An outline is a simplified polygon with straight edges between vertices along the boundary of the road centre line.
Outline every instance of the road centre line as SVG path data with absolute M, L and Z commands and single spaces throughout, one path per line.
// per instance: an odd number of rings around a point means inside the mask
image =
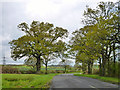
M 99 89 L 91 85 L 88 85 L 92 88 L 96 88 L 95 89 L 99 90 Z

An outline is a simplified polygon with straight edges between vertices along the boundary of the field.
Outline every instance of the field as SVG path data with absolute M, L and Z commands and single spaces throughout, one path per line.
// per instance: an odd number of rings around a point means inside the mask
M 6 65 L 2 67 L 2 71 L 3 69 L 2 73 L 7 74 L 35 74 L 36 72 L 36 68 L 35 67 L 33 68 L 32 66 L 22 65 Z M 61 66 L 57 67 L 53 66 L 49 67 L 48 65 L 47 72 L 48 73 L 64 73 L 65 71 L 64 67 Z M 75 69 L 73 67 L 69 67 L 65 70 L 67 70 L 67 72 L 75 72 Z M 42 71 L 36 73 L 45 74 L 46 72 L 45 67 L 43 66 L 42 65 L 41 70 Z
M 30 66 L 24 65 L 18 66 L 20 65 L 16 66 L 18 65 L 14 66 L 13 67 L 21 69 L 27 69 L 25 70 L 32 69 L 32 67 Z M 64 70 L 64 68 L 62 67 L 49 67 L 49 65 L 47 69 L 50 70 Z M 43 66 L 42 65 L 41 70 L 45 70 L 45 67 Z M 35 67 L 35 69 L 36 69 L 36 68 Z
M 49 85 L 52 79 L 55 75 L 58 75 L 58 73 L 43 74 L 45 73 L 45 68 L 43 65 L 41 68 L 41 72 L 43 73 L 35 74 L 31 74 L 33 73 L 28 74 L 32 69 L 32 72 L 37 70 L 36 69 L 35 67 L 34 70 L 31 66 L 23 65 L 6 65 L 2 67 L 6 68 L 3 70 L 9 71 L 9 67 L 10 68 L 10 72 L 12 71 L 14 72 L 12 68 L 17 68 L 14 70 L 17 70 L 21 72 L 21 74 L 17 73 L 8 73 L 0 74 L 2 77 L 2 86 L 3 90 L 5 88 L 49 88 Z M 64 68 L 60 67 L 54 68 L 56 67 L 48 67 L 48 71 L 54 70 L 52 71 L 59 70 L 64 70 Z
M 27 72 L 32 70 L 32 72 L 37 70 L 36 69 L 35 67 L 34 70 L 31 66 L 23 65 L 7 65 L 3 66 L 4 70 L 9 71 L 11 72 L 9 73 L 10 72 L 6 73 L 0 74 L 2 77 L 2 86 L 3 90 L 5 88 L 49 88 L 50 83 L 53 77 L 56 75 L 63 73 L 64 72 L 60 72 L 65 70 L 64 69 L 63 67 L 48 67 L 48 74 L 45 74 L 45 67 L 43 66 L 42 65 L 40 73 L 35 74 L 31 73 L 29 73 Z M 17 70 L 21 72 L 22 73 L 14 73 L 13 68 L 17 68 L 14 70 Z M 66 69 L 69 70 L 71 69 Z
M 2 88 L 49 88 L 49 85 L 52 79 L 55 75 L 58 75 L 56 74 L 49 74 L 45 75 L 33 74 L 2 74 Z

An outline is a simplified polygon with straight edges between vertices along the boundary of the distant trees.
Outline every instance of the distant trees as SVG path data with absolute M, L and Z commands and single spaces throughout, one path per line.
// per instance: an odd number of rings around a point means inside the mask
M 46 23 L 37 21 L 33 21 L 29 27 L 27 23 L 25 23 L 25 22 L 18 25 L 18 28 L 24 32 L 25 32 L 25 35 L 15 40 L 13 40 L 10 42 L 9 43 L 11 46 L 11 57 L 15 60 L 19 59 L 23 57 L 32 57 L 36 58 L 36 70 L 39 71 L 41 67 L 41 61 L 42 61 L 41 57 L 45 55 L 48 55 L 59 51 L 56 49 L 57 45 L 56 46 L 57 40 L 58 39 L 67 37 L 68 33 L 68 31 L 67 30 L 60 27 L 54 27 L 53 24 Z

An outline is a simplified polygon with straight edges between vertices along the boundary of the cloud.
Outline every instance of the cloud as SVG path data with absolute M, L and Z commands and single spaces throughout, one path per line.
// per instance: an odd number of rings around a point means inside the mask
M 81 22 L 81 20 L 83 13 L 86 8 L 86 5 L 88 5 L 93 8 L 94 8 L 98 5 L 96 4 L 102 0 L 83 0 L 85 1 L 81 0 L 31 0 L 27 3 L 26 4 L 26 15 L 32 20 L 37 20 L 41 21 L 48 22 L 55 24 L 56 26 L 60 26 L 64 28 L 67 28 L 71 33 L 74 30 L 79 28 L 83 26 Z M 106 1 L 111 1 L 109 0 L 103 0 Z M 116 1 L 118 0 L 113 0 Z
M 8 44 L 9 41 L 20 37 L 25 34 L 24 33 L 17 29 L 17 25 L 23 22 L 25 22 L 29 24 L 34 20 L 42 21 L 52 23 L 56 26 L 62 27 L 69 30 L 69 32 L 73 32 L 73 31 L 82 27 L 83 25 L 81 22 L 81 20 L 83 13 L 86 8 L 86 5 L 88 5 L 93 8 L 94 8 L 98 5 L 96 4 L 101 1 L 101 0 L 65 0 L 1 0 L 0 3 L 0 13 L 1 11 L 2 15 L 0 15 L 0 20 L 3 20 L 1 21 L 0 22 L 0 29 L 3 31 L 0 31 L 0 44 L 2 40 L 3 40 L 3 47 L 0 45 L 0 47 L 4 48 L 5 48 L 6 55 L 10 60 L 9 62 L 13 63 L 12 62 L 16 63 L 10 58 L 10 47 Z M 112 1 L 114 0 L 102 0 L 103 1 Z M 23 60 L 17 62 L 21 63 L 19 62 L 23 63 Z M 2 52 L 2 49 L 0 49 L 0 52 Z M 115 2 L 118 0 L 115 0 L 113 1 Z M 2 57 L 2 54 L 0 54 L 1 55 L 0 57 Z M 68 41 L 69 39 L 65 40 Z

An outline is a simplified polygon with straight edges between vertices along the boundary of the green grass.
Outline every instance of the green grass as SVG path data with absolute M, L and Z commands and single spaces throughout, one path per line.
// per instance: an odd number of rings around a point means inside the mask
M 0 74 L 0 90 L 2 89 L 2 74 Z
M 118 78 L 112 77 L 105 77 L 97 75 L 93 75 L 81 74 L 74 74 L 74 76 L 77 76 L 88 77 L 101 80 L 107 82 L 113 83 L 114 84 L 118 84 L 119 81 Z
M 55 75 L 58 75 L 56 74 L 50 74 L 44 75 L 30 74 L 2 74 L 2 88 L 49 88 L 49 85 L 52 79 Z

